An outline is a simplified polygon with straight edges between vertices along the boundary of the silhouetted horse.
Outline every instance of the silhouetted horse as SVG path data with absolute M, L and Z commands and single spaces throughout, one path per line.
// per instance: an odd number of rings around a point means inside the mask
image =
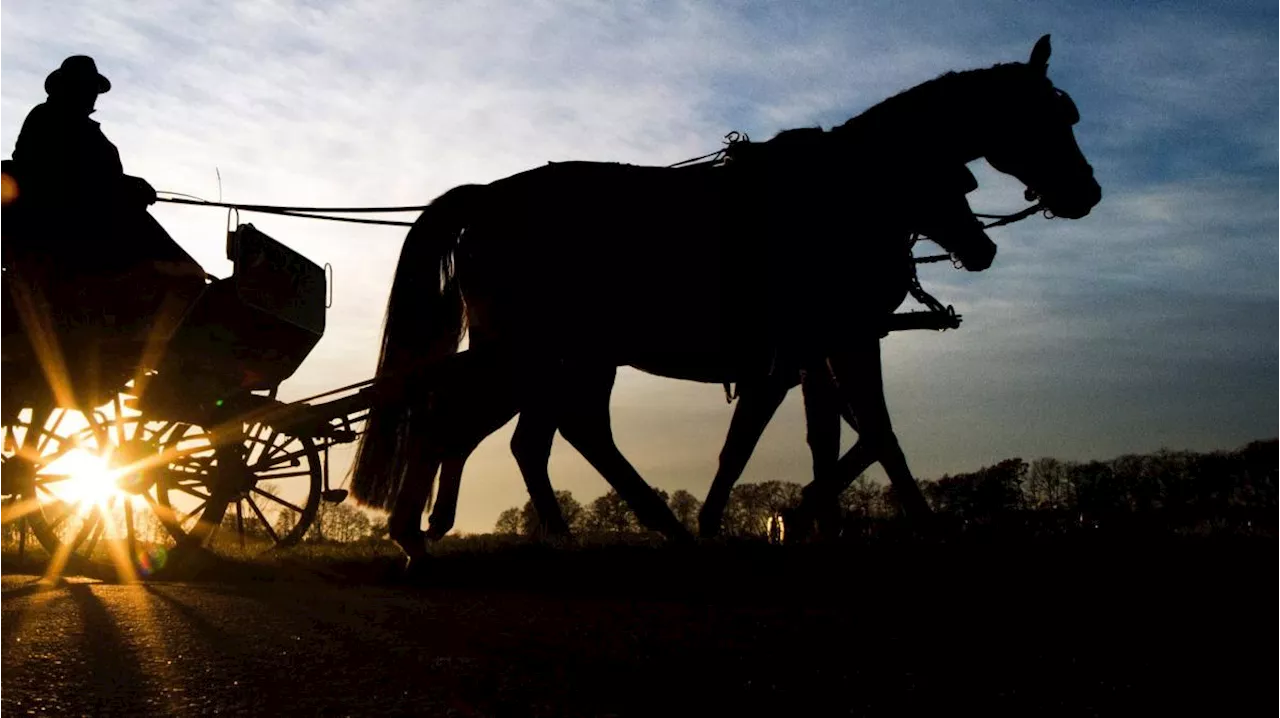
M 615 376 L 614 367 L 591 363 L 569 364 L 545 379 L 542 397 L 532 402 L 519 395 L 513 372 L 504 362 L 499 345 L 476 342 L 470 349 L 434 365 L 426 384 L 418 386 L 411 404 L 414 424 L 410 432 L 425 439 L 411 446 L 413 472 L 423 474 L 401 488 L 393 506 L 392 535 L 403 546 L 419 546 L 422 538 L 417 525 L 428 498 L 437 466 L 441 468 L 440 486 L 426 538 L 440 539 L 453 525 L 462 470 L 468 456 L 482 440 L 521 412 L 511 445 L 538 513 L 542 532 L 553 535 L 569 534 L 546 471 L 554 433 L 565 423 L 589 428 L 610 425 L 609 404 Z M 960 166 L 953 169 L 949 190 L 915 191 L 926 202 L 928 222 L 943 244 L 978 267 L 986 267 L 996 251 L 963 197 L 977 185 L 970 173 Z M 751 415 L 746 425 L 759 420 L 762 430 L 777 403 L 770 403 L 775 391 L 784 393 L 798 382 L 798 372 L 784 355 L 779 367 L 768 375 L 741 385 L 730 438 L 743 431 L 742 415 Z M 574 444 L 581 451 L 608 452 L 620 457 L 610 435 L 607 439 Z M 843 408 L 837 405 L 829 380 L 820 406 L 836 423 Z M 723 458 L 739 450 L 750 456 L 758 432 L 746 441 L 727 441 Z M 810 438 L 816 454 L 826 449 L 833 467 L 838 454 L 838 423 L 834 445 Z M 708 376 L 732 376 L 730 367 L 709 364 L 698 369 Z M 910 244 L 904 239 L 900 247 L 904 260 L 910 263 Z M 616 467 L 601 470 L 612 485 L 616 477 Z M 807 406 L 819 406 L 818 401 L 806 393 Z M 621 491 L 634 491 L 633 487 L 613 485 Z M 896 307 L 900 297 L 885 302 Z M 820 376 L 806 385 L 821 384 Z
M 1030 61 L 943 76 L 895 97 L 830 132 L 821 157 L 810 154 L 779 162 L 768 172 L 664 169 L 591 163 L 553 164 L 486 185 L 455 188 L 434 202 L 406 237 L 389 304 L 377 376 L 404 381 L 417 367 L 453 353 L 468 322 L 473 346 L 497 347 L 524 412 L 539 410 L 609 479 L 648 526 L 679 536 L 683 528 L 613 446 L 605 407 L 600 421 L 585 421 L 588 413 L 553 401 L 563 391 L 547 378 L 588 377 L 628 364 L 656 374 L 718 383 L 774 373 L 781 359 L 795 368 L 827 356 L 844 405 L 859 419 L 860 441 L 841 461 L 841 476 L 807 486 L 806 503 L 838 488 L 873 459 L 880 459 L 910 513 L 928 511 L 894 437 L 883 398 L 878 351 L 879 325 L 900 299 L 881 305 L 892 294 L 901 254 L 899 238 L 912 228 L 908 213 L 922 209 L 906 181 L 984 157 L 997 169 L 1016 176 L 1058 217 L 1083 217 L 1100 198 L 1100 190 L 1074 140 L 1075 107 L 1044 75 L 1049 52 L 1047 37 L 1038 42 Z M 362 502 L 386 507 L 394 502 L 418 442 L 411 386 L 372 412 L 357 458 L 354 494 Z M 417 274 L 423 265 L 432 269 L 426 283 Z M 852 234 L 865 241 L 829 241 Z M 755 242 L 757 251 L 729 251 Z M 799 259 L 799 270 L 779 264 Z

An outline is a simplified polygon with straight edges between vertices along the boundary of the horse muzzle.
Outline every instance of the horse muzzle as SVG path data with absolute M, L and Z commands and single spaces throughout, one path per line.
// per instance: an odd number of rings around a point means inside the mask
M 1100 201 L 1102 196 L 1101 186 L 1091 174 L 1078 182 L 1060 185 L 1049 189 L 1042 193 L 1038 193 L 1044 207 L 1054 216 L 1067 219 L 1079 219 L 1087 216 Z
M 966 250 L 962 252 L 955 252 L 955 256 L 966 271 L 983 271 L 992 265 L 997 249 L 994 243 L 989 242 L 981 247 Z

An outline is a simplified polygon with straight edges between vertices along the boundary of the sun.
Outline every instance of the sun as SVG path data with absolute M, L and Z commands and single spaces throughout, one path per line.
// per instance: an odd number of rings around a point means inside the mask
M 82 513 L 96 506 L 105 505 L 110 498 L 120 492 L 117 483 L 117 472 L 110 469 L 108 458 L 95 455 L 87 451 L 77 449 L 69 452 L 48 466 L 45 472 L 51 475 L 68 477 L 65 479 L 48 485 L 59 500 L 73 505 L 80 504 Z

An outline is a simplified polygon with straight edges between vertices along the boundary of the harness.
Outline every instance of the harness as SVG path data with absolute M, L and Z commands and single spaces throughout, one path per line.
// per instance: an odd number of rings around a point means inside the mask
M 890 332 L 917 329 L 932 329 L 938 331 L 958 328 L 962 318 L 951 305 L 944 305 L 922 287 L 916 269 L 917 265 L 948 261 L 957 269 L 962 267 L 957 255 L 950 253 L 913 257 L 908 280 L 908 292 L 915 301 L 924 306 L 924 310 L 891 314 L 885 323 L 880 337 L 887 336 Z M 667 168 L 680 168 L 714 166 L 732 162 L 731 152 L 739 145 L 751 143 L 748 134 L 732 131 L 724 136 L 724 147 L 710 153 L 671 164 Z M 973 213 L 975 218 L 991 221 L 982 224 L 982 230 L 1008 225 L 1039 213 L 1050 217 L 1049 211 L 1037 202 L 1021 210 L 1008 214 Z M 726 401 L 730 403 L 739 396 L 738 387 L 730 382 L 724 382 Z M 767 376 L 773 377 L 778 368 L 778 348 L 774 347 Z M 910 238 L 909 247 L 913 247 L 924 235 L 916 231 Z M 1030 202 L 1037 199 L 1029 190 L 1026 197 Z

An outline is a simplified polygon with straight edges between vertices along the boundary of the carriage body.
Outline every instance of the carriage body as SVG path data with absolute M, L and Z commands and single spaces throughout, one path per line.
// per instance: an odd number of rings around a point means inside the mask
M 225 523 L 233 526 L 245 551 L 247 534 L 256 541 L 253 551 L 297 542 L 313 523 L 327 480 L 324 447 L 336 439 L 299 429 L 308 406 L 283 404 L 274 398 L 279 385 L 294 374 L 325 333 L 327 278 L 323 268 L 247 223 L 228 233 L 227 255 L 235 267 L 230 277 L 199 279 L 194 290 L 156 272 L 141 275 L 155 280 L 106 286 L 98 284 L 85 292 L 85 280 L 59 277 L 56 257 L 42 265 L 28 261 L 40 248 L 15 203 L 5 205 L 4 342 L 3 399 L 5 522 L 21 519 L 41 543 L 51 556 L 63 550 L 84 567 L 110 566 L 109 555 L 125 541 L 136 572 L 153 569 L 173 548 L 209 544 Z M 112 471 L 110 497 L 88 510 L 57 492 L 70 483 L 67 465 L 84 467 L 86 455 Z
M 324 334 L 325 327 L 327 283 L 323 268 L 253 227 L 245 223 L 228 235 L 228 257 L 235 264 L 232 276 L 211 283 L 190 307 L 181 323 L 167 340 L 167 349 L 153 368 L 143 405 L 158 414 L 193 421 L 239 407 L 249 393 L 263 391 L 273 395 L 280 384 L 294 374 Z
M 162 399 L 183 420 L 200 422 L 199 412 L 235 403 L 240 396 L 255 391 L 273 392 L 298 369 L 325 332 L 326 286 L 324 269 L 247 223 L 228 234 L 228 257 L 235 264 L 232 276 L 207 283 L 191 300 L 174 291 L 150 315 L 123 317 L 119 310 L 138 308 L 109 295 L 86 300 L 93 306 L 70 306 L 56 296 L 74 289 L 55 279 L 28 293 L 40 292 L 35 323 L 22 315 L 28 300 L 17 297 L 16 281 L 5 268 L 5 365 L 4 392 L 21 408 L 48 401 L 61 408 L 97 406 L 144 375 L 158 409 Z M 157 287 L 126 286 L 120 288 L 154 296 L 167 293 L 163 278 L 156 277 Z M 46 347 L 55 349 L 64 368 L 51 371 Z M 67 393 L 53 381 L 75 390 Z M 43 311 L 52 302 L 55 311 Z

